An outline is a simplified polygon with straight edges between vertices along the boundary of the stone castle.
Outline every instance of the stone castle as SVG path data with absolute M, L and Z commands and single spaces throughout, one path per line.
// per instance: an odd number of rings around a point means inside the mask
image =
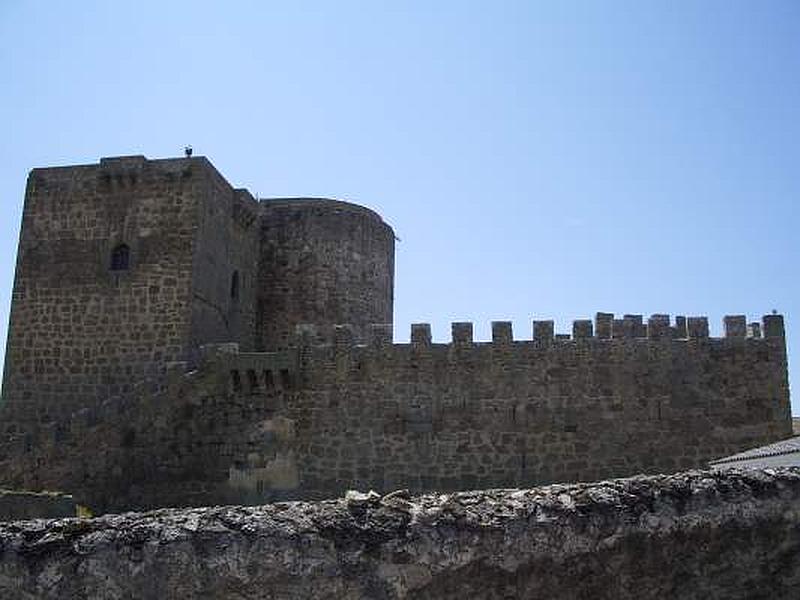
M 491 342 L 475 342 L 471 323 L 453 323 L 451 343 L 432 343 L 429 325 L 412 324 L 410 343 L 393 344 L 394 231 L 373 211 L 350 203 L 324 199 L 255 199 L 247 190 L 233 188 L 203 156 L 148 161 L 144 156 L 105 158 L 93 165 L 33 169 L 28 179 L 15 278 L 0 411 L 0 485 L 68 491 L 97 510 L 329 497 L 351 489 L 434 491 L 511 487 L 682 470 L 792 434 L 783 317 L 769 314 L 756 324 L 739 315 L 724 318 L 724 338 L 711 338 L 705 317 L 596 314 L 595 319 L 575 321 L 571 334 L 555 334 L 552 321 L 533 321 L 532 339 L 516 340 L 509 322 L 493 322 Z

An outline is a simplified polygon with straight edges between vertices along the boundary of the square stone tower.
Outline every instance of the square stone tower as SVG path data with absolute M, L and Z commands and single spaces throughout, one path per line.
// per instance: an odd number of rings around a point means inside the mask
M 102 159 L 98 164 L 32 170 L 28 178 L 16 269 L 2 393 L 4 427 L 28 426 L 55 419 L 111 397 L 128 393 L 135 384 L 160 381 L 169 362 L 191 360 L 202 343 L 236 341 L 246 350 L 254 344 L 256 279 L 258 252 L 257 204 L 247 191 L 232 188 L 205 157 L 155 160 L 132 156 Z

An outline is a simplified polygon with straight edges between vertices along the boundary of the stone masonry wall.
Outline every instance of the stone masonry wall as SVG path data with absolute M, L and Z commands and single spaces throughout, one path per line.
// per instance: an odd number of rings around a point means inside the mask
M 289 449 L 282 454 L 271 447 L 261 456 L 249 452 L 247 467 L 269 496 L 270 487 L 286 494 L 285 484 L 272 485 L 267 467 L 281 457 L 296 469 L 299 497 L 326 497 L 352 487 L 385 491 L 403 487 L 418 491 L 524 486 L 554 481 L 590 480 L 641 473 L 671 472 L 704 465 L 711 459 L 789 436 L 791 425 L 782 320 L 778 315 L 765 317 L 766 338 L 744 338 L 744 328 L 728 327 L 726 339 L 707 338 L 707 324 L 675 339 L 676 330 L 661 317 L 647 325 L 646 338 L 589 337 L 579 322 L 575 339 L 554 339 L 550 322 L 535 323 L 534 341 L 513 342 L 509 324 L 495 323 L 493 343 L 473 343 L 471 324 L 454 324 L 452 344 L 430 344 L 429 327 L 414 327 L 411 344 L 389 344 L 384 329 L 366 346 L 352 346 L 344 329 L 333 347 L 301 349 L 293 390 L 286 394 L 284 407 L 274 412 L 291 426 Z M 221 370 L 241 373 L 241 391 L 257 397 L 261 388 L 248 388 L 248 381 L 262 372 L 256 356 L 226 355 Z M 605 316 L 599 314 L 600 335 Z M 744 324 L 744 316 L 729 321 Z
M 156 160 L 133 156 L 101 159 L 100 164 L 33 170 L 29 176 L 18 256 L 3 389 L 0 440 L 3 453 L 32 444 L 36 430 L 66 419 L 79 409 L 96 407 L 101 402 L 138 392 L 138 388 L 158 389 L 170 362 L 193 360 L 202 344 L 235 340 L 244 350 L 254 347 L 258 242 L 258 204 L 246 190 L 234 190 L 204 157 Z M 128 268 L 115 269 L 112 262 L 113 249 L 122 243 L 128 247 Z
M 654 338 L 581 337 L 580 327 L 576 339 L 553 338 L 551 326 L 538 325 L 534 341 L 512 341 L 508 325 L 496 323 L 493 343 L 472 343 L 467 324 L 455 324 L 452 344 L 431 344 L 425 327 L 414 327 L 411 344 L 391 344 L 388 327 L 375 327 L 369 345 L 353 346 L 347 328 L 339 328 L 335 346 L 307 346 L 274 353 L 240 353 L 231 345 L 208 349 L 201 369 L 184 375 L 177 364 L 167 390 L 161 396 L 144 395 L 136 402 L 78 415 L 67 425 L 46 432 L 31 451 L 2 466 L 3 485 L 33 489 L 59 489 L 70 493 L 97 512 L 148 507 L 332 497 L 350 489 L 441 491 L 529 485 L 561 481 L 590 480 L 641 473 L 673 472 L 706 464 L 709 460 L 791 435 L 782 318 L 774 314 L 764 318 L 765 337 L 743 337 L 731 326 L 725 339 L 707 338 L 707 323 L 693 319 L 692 337 L 674 338 L 673 328 L 648 327 Z M 601 336 L 605 316 L 597 317 Z
M 360 206 L 336 200 L 295 198 L 262 200 L 258 324 L 259 350 L 273 350 L 287 347 L 293 339 L 296 326 L 302 324 L 314 325 L 313 334 L 324 340 L 331 340 L 333 324 L 350 322 L 358 339 L 365 340 L 368 324 L 392 322 L 394 271 L 394 233 L 377 213 Z
M 755 472 L 697 472 L 521 490 L 496 490 L 413 497 L 399 491 L 388 495 L 348 493 L 347 499 L 314 503 L 279 503 L 256 507 L 229 506 L 110 515 L 99 518 L 0 523 L 0 596 L 14 600 L 77 598 L 287 599 L 291 598 L 370 599 L 418 598 L 437 599 L 576 599 L 777 600 L 796 598 L 800 582 L 800 472 L 795 470 Z
M 136 156 L 101 160 L 100 164 L 61 168 L 33 169 L 28 180 L 14 287 L 2 394 L 4 434 L 19 423 L 34 423 L 63 418 L 78 409 L 126 392 L 132 384 L 159 375 L 168 361 L 182 360 L 189 333 L 189 315 L 186 309 L 190 288 L 193 228 L 199 184 L 197 174 L 203 163 L 199 159 L 152 161 Z M 111 267 L 112 250 L 121 243 L 129 246 L 129 269 L 113 271 Z
M 203 344 L 236 341 L 243 350 L 255 350 L 255 318 L 259 249 L 258 204 L 245 189 L 234 190 L 214 168 L 203 171 L 205 182 L 202 193 L 198 199 L 198 212 L 192 276 L 192 319 L 191 344 L 194 352 Z

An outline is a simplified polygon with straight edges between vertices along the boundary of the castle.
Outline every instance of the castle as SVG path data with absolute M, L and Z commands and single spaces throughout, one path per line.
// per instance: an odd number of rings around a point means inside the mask
M 393 344 L 394 233 L 378 214 L 361 206 L 329 199 L 255 199 L 247 190 L 233 188 L 203 156 L 150 161 L 141 155 L 100 159 L 100 164 L 34 169 L 28 179 L 15 277 L 0 412 L 0 485 L 32 489 L 59 489 L 73 493 L 98 510 L 327 497 L 351 488 L 419 491 L 506 487 L 680 470 L 704 465 L 710 460 L 791 435 L 791 424 L 783 318 L 773 314 L 751 324 L 741 315 L 725 317 L 725 338 L 711 338 L 705 317 L 596 314 L 595 319 L 575 321 L 571 334 L 555 334 L 552 321 L 533 321 L 532 339 L 516 340 L 509 322 L 493 322 L 491 342 L 475 342 L 471 323 L 453 323 L 450 344 L 432 343 L 429 325 L 412 324 L 410 344 Z

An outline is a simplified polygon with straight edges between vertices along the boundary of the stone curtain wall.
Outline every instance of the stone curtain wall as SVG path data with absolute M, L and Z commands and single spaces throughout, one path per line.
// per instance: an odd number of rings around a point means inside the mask
M 61 168 L 33 169 L 28 180 L 13 295 L 2 397 L 4 434 L 18 422 L 30 423 L 61 419 L 78 409 L 125 392 L 131 384 L 159 374 L 167 361 L 182 360 L 189 333 L 188 303 L 197 194 L 202 183 L 197 175 L 205 162 L 201 159 L 152 161 L 136 156 L 101 160 L 100 164 Z M 129 269 L 117 271 L 111 269 L 112 250 L 121 243 L 129 247 Z
M 425 327 L 415 327 L 412 344 L 390 344 L 387 327 L 374 328 L 369 345 L 353 346 L 347 328 L 339 328 L 335 346 L 305 347 L 272 353 L 238 353 L 234 344 L 209 349 L 200 370 L 184 375 L 177 364 L 166 393 L 75 415 L 69 423 L 57 425 L 38 438 L 32 450 L 2 465 L 3 484 L 17 488 L 65 490 L 97 512 L 149 507 L 332 497 L 350 489 L 433 491 L 533 485 L 555 481 L 591 480 L 642 473 L 671 472 L 704 465 L 710 460 L 791 435 L 782 317 L 769 315 L 764 321 L 767 337 L 687 338 L 539 338 L 532 341 L 512 342 L 508 326 L 495 326 L 495 342 L 471 343 L 467 324 L 456 324 L 453 344 L 430 344 Z
M 495 340 L 490 343 L 473 343 L 471 323 L 454 324 L 452 344 L 431 344 L 428 326 L 414 326 L 411 344 L 387 345 L 385 332 L 378 331 L 369 346 L 351 346 L 346 330 L 341 328 L 335 346 L 301 350 L 295 387 L 278 413 L 293 425 L 290 449 L 283 457 L 296 466 L 300 497 L 323 497 L 353 487 L 386 491 L 402 487 L 420 491 L 524 486 L 553 481 L 589 480 L 640 473 L 670 472 L 705 465 L 711 459 L 790 436 L 791 426 L 782 317 L 766 316 L 764 323 L 768 338 L 744 337 L 744 328 L 727 327 L 729 338 L 707 338 L 707 324 L 702 318 L 689 321 L 706 325 L 692 330 L 693 337 L 677 339 L 667 317 L 645 331 L 653 338 L 581 337 L 581 327 L 576 326 L 577 339 L 553 338 L 552 322 L 537 322 L 533 341 L 513 342 L 509 324 L 494 324 Z M 221 371 L 261 373 L 253 358 L 227 354 Z M 250 453 L 254 476 L 266 490 L 275 487 L 259 468 L 280 455 L 270 447 L 263 457 Z M 260 388 L 243 388 L 237 393 L 258 395 Z M 728 323 L 744 323 L 744 317 L 727 318 Z M 600 315 L 597 323 L 600 333 L 606 315 Z
M 128 598 L 309 598 L 552 599 L 743 599 L 794 599 L 800 586 L 800 471 L 785 470 L 761 472 L 697 472 L 521 490 L 497 490 L 411 497 L 401 492 L 387 495 L 349 493 L 347 499 L 314 503 L 281 503 L 249 508 L 237 506 L 130 513 L 83 520 L 73 519 L 0 523 L 0 596 L 11 599 L 102 598 L 110 600 Z
M 394 258 L 394 233 L 378 214 L 361 206 L 335 200 L 302 199 L 271 199 L 262 201 L 258 323 L 259 349 L 272 350 L 288 347 L 294 337 L 296 325 L 314 324 L 312 335 L 330 342 L 334 323 L 351 323 L 358 339 L 365 340 L 368 324 L 392 322 L 393 312 Z

